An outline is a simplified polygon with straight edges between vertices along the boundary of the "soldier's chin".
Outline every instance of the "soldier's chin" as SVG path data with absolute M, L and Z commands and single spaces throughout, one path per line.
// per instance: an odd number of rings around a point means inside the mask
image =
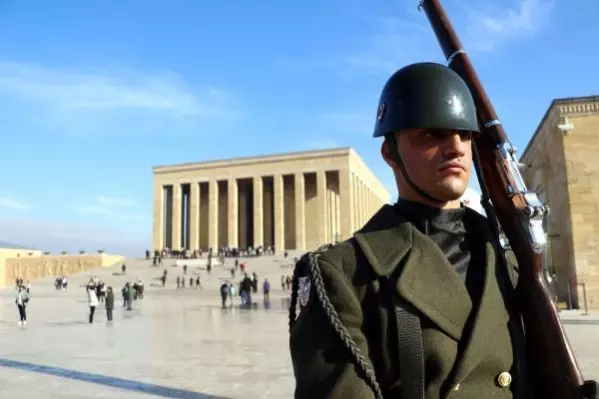
M 445 179 L 437 185 L 437 190 L 436 198 L 443 201 L 454 201 L 460 199 L 465 192 L 467 188 L 467 182 L 465 182 L 460 179 Z

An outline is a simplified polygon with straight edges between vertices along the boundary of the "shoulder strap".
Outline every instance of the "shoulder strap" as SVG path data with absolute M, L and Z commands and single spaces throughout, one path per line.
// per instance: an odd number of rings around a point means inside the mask
M 419 317 L 416 313 L 411 311 L 411 305 L 395 299 L 395 289 L 394 285 L 390 279 L 384 277 L 384 283 L 386 286 L 384 292 L 391 309 L 394 311 L 394 317 L 390 317 L 395 323 L 395 329 L 397 338 L 399 365 L 400 389 L 402 399 L 424 399 L 424 351 L 421 325 Z

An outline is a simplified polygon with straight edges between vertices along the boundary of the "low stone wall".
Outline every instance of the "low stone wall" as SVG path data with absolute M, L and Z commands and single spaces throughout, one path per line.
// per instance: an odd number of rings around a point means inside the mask
M 0 284 L 4 287 L 12 285 L 19 278 L 32 281 L 40 278 L 54 276 L 68 276 L 95 268 L 110 266 L 125 259 L 121 256 L 102 254 L 82 255 L 49 255 L 20 257 L 0 258 L 0 270 L 4 270 L 0 274 Z
M 39 256 L 44 255 L 42 251 L 34 249 L 26 249 L 4 248 L 0 248 L 0 258 L 26 257 L 33 256 Z

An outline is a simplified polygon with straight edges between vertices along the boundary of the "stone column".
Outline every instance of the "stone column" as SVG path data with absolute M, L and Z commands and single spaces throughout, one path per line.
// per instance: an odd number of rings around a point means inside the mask
M 366 196 L 368 189 L 366 188 L 366 184 L 362 181 L 360 184 L 362 195 L 362 225 L 364 225 L 368 219 L 368 197 Z
M 327 194 L 326 173 L 323 171 L 319 171 L 316 176 L 317 196 L 317 207 L 318 211 L 317 224 L 317 234 L 318 246 L 328 243 L 327 230 L 326 228 L 328 216 L 327 215 Z
M 365 184 L 365 192 L 366 214 L 365 221 L 367 221 L 370 219 L 371 213 L 370 195 L 370 191 L 369 187 Z
M 352 231 L 357 230 L 360 225 L 359 222 L 359 199 L 357 189 L 357 180 L 355 174 L 351 173 L 350 172 L 351 188 L 353 200 L 352 205 L 352 213 L 353 221 L 352 219 L 353 226 Z
M 253 247 L 256 248 L 264 245 L 263 222 L 263 185 L 261 176 L 255 176 L 253 179 L 253 223 L 254 227 L 253 236 Z
M 228 246 L 232 248 L 238 248 L 238 186 L 236 178 L 230 178 L 228 181 L 228 210 L 227 214 L 228 218 Z
M 181 211 L 182 207 L 181 184 L 176 182 L 173 186 L 173 192 L 172 201 L 173 205 L 172 218 L 172 243 L 173 249 L 177 250 L 181 249 L 182 215 Z
M 329 236 L 331 241 L 329 242 L 334 243 L 337 238 L 335 233 L 338 233 L 336 220 L 337 218 L 337 210 L 335 205 L 336 203 L 335 199 L 336 195 L 334 188 L 331 188 L 329 192 L 330 200 L 330 207 L 329 205 L 330 212 L 329 217 L 331 221 L 330 223 Z
M 326 201 L 327 207 L 327 218 L 326 222 L 327 230 L 326 235 L 328 244 L 333 242 L 333 216 L 334 212 L 333 205 L 333 196 L 332 198 L 333 193 L 331 187 L 327 187 L 327 197 Z
M 274 223 L 274 237 L 275 253 L 283 253 L 285 249 L 285 239 L 284 216 L 284 191 L 283 176 L 278 174 L 273 176 L 273 181 Z
M 340 212 L 340 202 L 339 187 L 337 187 L 337 189 L 334 193 L 334 207 L 335 211 L 334 216 L 334 230 L 336 234 L 335 240 L 336 239 L 342 241 L 341 235 Z
M 196 250 L 200 248 L 199 236 L 200 234 L 199 230 L 200 222 L 200 203 L 199 182 L 193 182 L 190 184 L 189 217 L 189 233 L 190 251 Z
M 370 190 L 368 186 L 366 184 L 365 187 L 365 206 L 366 214 L 365 221 L 368 221 L 370 218 L 371 214 L 370 194 Z
M 356 176 L 355 182 L 356 204 L 355 202 L 357 216 L 356 214 L 357 225 L 356 228 L 358 229 L 362 227 L 362 200 L 360 186 L 360 182 L 358 178 Z
M 215 180 L 209 180 L 209 196 L 208 213 L 208 246 L 213 249 L 213 253 L 216 254 L 218 247 L 218 235 L 219 231 L 218 226 L 218 182 Z
M 359 217 L 360 223 L 359 227 L 362 227 L 364 224 L 364 194 L 362 181 L 358 178 L 357 187 L 358 191 L 359 209 Z
M 296 234 L 296 250 L 306 250 L 305 211 L 305 187 L 304 174 L 300 172 L 295 174 L 294 178 L 295 184 L 294 190 L 295 196 L 295 212 Z
M 371 189 L 369 192 L 370 203 L 371 215 L 372 216 L 376 212 L 375 201 L 374 193 Z
M 370 201 L 371 211 L 371 215 L 373 215 L 375 214 L 377 210 L 375 202 L 375 196 L 374 191 L 371 190 L 370 193 Z
M 345 240 L 351 237 L 356 228 L 354 222 L 355 218 L 354 211 L 355 213 L 353 182 L 353 177 L 349 170 L 339 170 L 339 202 L 340 224 L 340 240 Z
M 164 188 L 162 184 L 154 183 L 153 204 L 153 243 L 152 250 L 162 250 L 164 247 Z

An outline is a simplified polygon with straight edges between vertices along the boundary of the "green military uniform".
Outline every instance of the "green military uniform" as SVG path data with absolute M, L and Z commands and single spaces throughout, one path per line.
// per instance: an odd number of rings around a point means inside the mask
M 341 322 L 366 362 L 366 368 L 372 368 L 384 397 L 401 399 L 401 382 L 398 377 L 397 340 L 391 327 L 393 313 L 389 312 L 383 292 L 386 281 L 390 281 L 398 298 L 412 305 L 421 319 L 425 366 L 425 397 L 467 399 L 514 397 L 513 387 L 517 385 L 513 347 L 508 326 L 509 315 L 504 302 L 513 289 L 506 274 L 498 269 L 497 255 L 486 219 L 480 216 L 485 249 L 484 280 L 479 305 L 473 304 L 461 278 L 435 243 L 419 231 L 391 206 L 386 205 L 360 230 L 349 240 L 331 248 L 318 257 L 317 264 L 326 293 Z M 296 382 L 296 398 L 375 398 L 374 392 L 344 341 L 339 335 L 318 297 L 315 281 L 310 281 L 309 298 L 305 299 L 298 318 L 292 325 L 290 343 Z M 299 261 L 296 277 L 313 279 L 307 263 Z M 515 377 L 510 385 L 509 376 Z
M 290 346 L 296 381 L 295 397 L 299 399 L 438 398 L 474 399 L 487 398 L 527 398 L 526 387 L 521 325 L 508 309 L 516 278 L 514 269 L 500 258 L 488 219 L 479 215 L 469 225 L 473 233 L 472 240 L 457 239 L 454 246 L 445 245 L 454 238 L 421 229 L 418 218 L 409 221 L 406 214 L 386 204 L 350 239 L 324 251 L 318 256 L 304 256 L 296 266 L 290 311 Z M 412 180 L 396 144 L 396 135 L 411 129 L 424 129 L 433 136 L 450 132 L 466 136 L 479 133 L 473 98 L 463 80 L 447 67 L 430 62 L 409 65 L 393 74 L 384 86 L 379 103 L 373 137 L 385 137 L 396 168 L 413 191 L 431 203 L 443 203 Z M 473 245 L 477 251 L 463 250 L 462 244 Z M 296 302 L 299 297 L 300 313 L 296 320 Z

